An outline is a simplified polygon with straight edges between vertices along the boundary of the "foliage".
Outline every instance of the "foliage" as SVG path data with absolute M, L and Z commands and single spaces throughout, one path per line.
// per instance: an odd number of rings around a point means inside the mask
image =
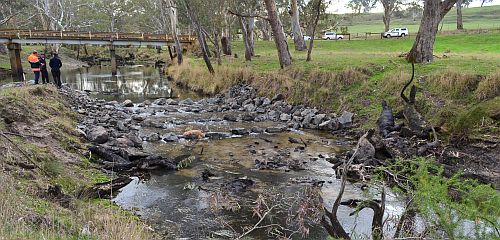
M 445 237 L 452 239 L 474 238 L 479 239 L 491 239 L 500 237 L 498 230 L 500 215 L 500 194 L 490 186 L 480 184 L 471 180 L 465 180 L 458 174 L 448 179 L 442 176 L 443 169 L 435 166 L 430 160 L 422 159 L 417 159 L 418 163 L 418 167 L 411 179 L 415 186 L 415 190 L 411 193 L 415 196 L 415 203 L 417 206 L 418 212 L 426 221 L 426 229 L 436 236 Z

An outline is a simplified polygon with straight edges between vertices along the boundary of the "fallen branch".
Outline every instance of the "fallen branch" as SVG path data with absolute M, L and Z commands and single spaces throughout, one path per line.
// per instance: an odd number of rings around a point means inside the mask
M 240 235 L 237 239 L 240 239 L 249 234 L 255 230 L 261 228 L 267 227 L 271 225 L 264 226 L 260 226 L 260 225 L 265 219 L 268 214 L 273 210 L 275 206 L 271 206 L 261 217 L 260 215 L 260 220 L 250 229 L 244 233 Z

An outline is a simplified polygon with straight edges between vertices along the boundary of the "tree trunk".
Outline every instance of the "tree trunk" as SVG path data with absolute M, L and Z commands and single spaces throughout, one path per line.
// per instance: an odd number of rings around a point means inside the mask
M 446 15 L 456 2 L 458 0 L 447 0 L 443 1 L 437 0 L 427 0 L 424 4 L 424 10 L 419 30 L 414 44 L 407 58 L 408 62 L 419 63 L 433 62 L 433 49 L 435 38 L 438 28 L 439 24 L 445 15 Z
M 226 14 L 224 19 L 225 21 L 225 27 L 223 31 L 223 35 L 222 40 L 221 39 L 223 53 L 226 55 L 232 55 L 231 44 L 231 24 L 228 18 L 231 17 Z
M 211 74 L 214 74 L 215 72 L 211 63 L 210 58 L 208 54 L 209 49 L 208 48 L 208 44 L 206 43 L 205 34 L 198 21 L 197 16 L 194 15 L 189 5 L 187 0 L 184 0 L 184 4 L 187 12 L 187 15 L 190 21 L 195 27 L 195 28 L 197 35 L 199 44 L 202 51 L 203 58 L 208 70 Z
M 320 15 L 320 11 L 322 2 L 322 0 L 315 0 L 318 2 L 316 3 L 314 11 L 315 11 L 314 22 L 312 28 L 311 34 L 311 38 L 307 55 L 307 59 L 306 60 L 307 62 L 311 61 L 311 55 L 313 47 L 314 38 L 316 29 L 319 19 Z
M 177 64 L 180 65 L 183 63 L 183 57 L 181 44 L 178 38 L 178 34 L 177 27 L 178 29 L 177 23 L 178 25 L 177 10 L 177 6 L 175 1 L 173 0 L 168 0 L 169 10 L 169 15 L 171 26 L 171 31 L 173 39 L 175 44 L 175 48 L 178 50 L 177 53 Z
M 250 50 L 251 56 L 254 56 L 254 34 L 255 22 L 255 18 L 253 17 L 249 17 L 247 23 L 247 39 Z
M 384 8 L 383 23 L 384 21 L 384 31 L 389 31 L 390 27 L 391 18 L 392 12 L 394 8 L 395 0 L 383 0 L 381 1 Z
M 271 35 L 269 29 L 269 22 L 267 21 L 262 21 L 261 32 L 262 30 L 262 37 L 264 41 L 269 41 L 271 39 Z
M 457 14 L 457 30 L 462 30 L 464 29 L 463 25 L 462 10 L 462 0 L 457 0 L 456 6 Z
M 216 56 L 218 66 L 222 64 L 221 55 L 221 49 L 219 44 L 220 40 L 220 34 L 219 30 L 215 30 L 214 33 L 214 45 Z
M 293 38 L 295 45 L 295 50 L 300 51 L 306 50 L 307 49 L 301 29 L 299 20 L 299 16 L 297 0 L 291 0 L 291 7 L 290 11 L 292 28 Z
M 251 61 L 252 53 L 251 49 L 250 44 L 248 33 L 247 25 L 246 21 L 246 17 L 240 17 L 239 16 L 242 29 L 243 40 L 245 51 L 245 61 Z
M 292 64 L 291 56 L 289 51 L 287 41 L 283 29 L 283 27 L 278 15 L 275 0 L 264 0 L 268 14 L 269 23 L 270 23 L 272 31 L 274 35 L 275 44 L 277 49 L 281 68 L 284 68 Z

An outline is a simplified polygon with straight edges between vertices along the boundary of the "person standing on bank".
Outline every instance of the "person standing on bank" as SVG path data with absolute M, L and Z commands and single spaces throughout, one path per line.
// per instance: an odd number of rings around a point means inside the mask
M 35 49 L 28 57 L 28 62 L 30 63 L 32 71 L 33 71 L 35 79 L 35 84 L 38 84 L 39 79 L 40 75 L 40 69 L 41 65 L 39 57 L 37 52 Z
M 48 74 L 46 62 L 46 55 L 42 53 L 40 57 L 41 69 L 41 73 L 42 83 L 45 84 L 49 83 L 49 79 Z
M 60 68 L 62 67 L 62 63 L 60 59 L 59 58 L 57 53 L 54 53 L 53 56 L 54 57 L 50 60 L 49 65 L 51 69 L 52 77 L 53 75 L 54 82 L 58 88 L 62 88 L 62 84 L 60 76 L 61 75 Z

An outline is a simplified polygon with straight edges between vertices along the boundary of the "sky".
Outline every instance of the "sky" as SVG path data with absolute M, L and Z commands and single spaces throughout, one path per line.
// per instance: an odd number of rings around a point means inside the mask
M 349 0 L 332 0 L 332 2 L 328 10 L 328 12 L 333 13 L 350 13 L 353 11 L 345 6 L 347 5 L 347 4 Z M 500 0 L 493 0 L 493 1 L 489 3 L 485 3 L 484 6 L 499 5 L 500 5 Z M 478 7 L 481 5 L 481 1 L 476 0 L 471 3 L 469 7 Z M 375 9 L 374 9 L 370 12 L 383 12 L 383 8 L 382 8 L 381 4 L 378 4 Z

